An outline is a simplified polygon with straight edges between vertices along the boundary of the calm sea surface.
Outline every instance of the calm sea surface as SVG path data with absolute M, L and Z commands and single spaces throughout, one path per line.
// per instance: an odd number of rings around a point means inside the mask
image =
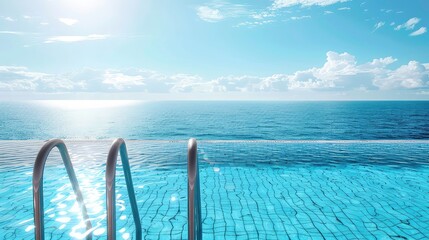
M 32 101 L 34 102 L 0 102 L 0 140 L 23 140 L 32 139 L 43 140 L 53 138 L 76 139 L 109 139 L 119 137 L 130 139 L 156 139 L 175 140 L 193 137 L 200 139 L 252 140 L 256 139 L 275 140 L 373 140 L 396 139 L 429 139 L 429 101 L 373 102 L 205 102 L 138 102 L 131 105 L 81 109 L 76 107 L 69 108 Z

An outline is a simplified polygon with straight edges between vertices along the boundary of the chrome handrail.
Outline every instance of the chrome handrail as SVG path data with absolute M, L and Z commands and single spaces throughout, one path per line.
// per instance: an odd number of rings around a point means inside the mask
M 116 206 L 115 185 L 116 165 L 117 161 L 118 151 L 120 152 L 121 159 L 127 188 L 131 207 L 136 230 L 136 240 L 142 240 L 142 232 L 140 219 L 132 180 L 128 157 L 127 150 L 125 142 L 122 138 L 117 138 L 113 143 L 109 151 L 106 164 L 106 196 L 107 210 L 108 240 L 116 240 Z
M 55 147 L 57 147 L 60 153 L 69 178 L 73 189 L 76 196 L 76 200 L 81 208 L 83 219 L 85 223 L 86 227 L 87 233 L 86 239 L 92 239 L 92 225 L 89 219 L 86 208 L 73 167 L 71 162 L 70 157 L 65 144 L 62 140 L 58 139 L 54 139 L 45 143 L 39 152 L 36 158 L 33 170 L 33 202 L 34 214 L 35 236 L 35 240 L 44 240 L 44 215 L 43 192 L 43 175 L 46 161 L 51 151 Z
M 188 240 L 195 240 L 193 239 L 202 240 L 202 232 L 201 209 L 200 184 L 199 177 L 199 169 L 197 155 L 197 144 L 196 139 L 190 139 L 188 142 Z

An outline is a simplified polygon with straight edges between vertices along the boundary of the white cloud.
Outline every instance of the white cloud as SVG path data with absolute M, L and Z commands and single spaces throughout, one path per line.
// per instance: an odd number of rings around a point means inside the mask
M 125 74 L 120 72 L 116 72 L 108 71 L 104 74 L 104 79 L 102 83 L 109 85 L 111 85 L 118 90 L 123 90 L 127 88 L 130 88 L 142 85 L 145 85 L 143 76 L 137 75 L 133 75 L 135 76 Z
M 65 76 L 61 75 L 56 75 L 38 72 L 33 72 L 24 67 L 10 66 L 0 66 L 0 91 L 65 91 L 70 91 L 75 90 L 78 84 L 73 82 Z
M 12 31 L 0 31 L 0 34 L 4 34 L 17 35 L 24 35 L 25 33 L 24 32 Z
M 2 17 L 3 19 L 10 22 L 14 22 L 16 20 L 8 16 L 6 17 Z
M 197 15 L 203 20 L 209 22 L 216 22 L 221 20 L 225 18 L 224 17 L 220 12 L 218 9 L 214 9 L 207 6 L 201 6 L 197 8 Z
M 59 18 L 58 20 L 63 23 L 69 26 L 71 26 L 77 23 L 78 21 L 78 20 L 70 18 Z
M 275 17 L 276 15 L 277 14 L 271 11 L 262 11 L 264 12 L 256 13 L 252 14 L 251 17 L 255 19 L 261 20 L 266 18 Z
M 393 11 L 394 10 L 388 9 L 380 9 L 381 12 L 389 13 Z
M 320 6 L 326 6 L 334 4 L 343 2 L 347 2 L 349 0 L 275 0 L 272 7 L 275 9 L 277 9 L 299 5 L 304 7 L 315 6 L 313 5 Z
M 217 22 L 229 18 L 237 18 L 241 17 L 257 19 L 263 20 L 261 19 L 275 16 L 274 15 L 274 12 L 266 10 L 259 13 L 249 10 L 246 5 L 239 4 L 235 4 L 224 1 L 215 0 L 209 4 L 197 7 L 196 10 L 198 17 L 203 20 L 209 22 Z
M 404 88 L 409 89 L 418 88 L 422 87 L 428 83 L 429 79 L 429 70 L 424 65 L 419 63 L 415 61 L 410 61 L 407 65 L 403 65 L 396 69 L 397 70 L 389 71 L 390 70 L 385 71 L 385 74 L 380 74 L 374 78 L 374 85 L 382 89 Z
M 274 22 L 274 20 L 263 20 L 259 21 L 248 21 L 242 22 L 236 25 L 235 27 L 241 27 L 245 26 L 250 27 L 260 26 L 266 24 Z
M 325 64 L 320 68 L 310 68 L 312 69 L 298 71 L 291 75 L 288 75 L 284 77 L 288 82 L 288 88 L 291 89 L 308 88 L 312 89 L 327 88 L 334 88 L 337 81 L 341 82 L 345 77 L 356 75 L 358 71 L 356 63 L 355 57 L 347 53 L 338 53 L 330 51 L 328 52 Z
M 236 91 L 241 92 L 247 92 L 264 91 L 265 87 L 263 85 L 263 80 L 265 79 L 260 77 L 247 75 L 243 75 L 241 76 L 225 76 L 217 78 L 213 81 L 215 82 L 219 85 L 218 88 L 221 89 L 226 92 Z
M 326 15 L 329 14 L 333 14 L 333 12 L 331 11 L 324 11 L 325 16 Z
M 311 16 L 307 15 L 305 16 L 294 16 L 289 19 L 293 20 L 299 20 L 311 18 Z
M 341 11 L 347 10 L 351 10 L 351 8 L 349 7 L 342 7 L 340 8 L 337 9 Z
M 197 92 L 201 93 L 212 92 L 219 92 L 223 90 L 218 86 L 218 85 L 216 81 L 204 81 L 201 77 L 197 75 L 183 74 L 177 74 L 170 77 L 171 80 L 169 84 L 173 85 L 172 86 L 169 91 L 170 92 L 174 93 L 185 92 Z
M 377 59 L 373 59 L 373 61 L 367 64 L 368 65 L 370 69 L 374 69 L 384 68 L 389 65 L 397 61 L 398 60 L 394 58 L 390 56 L 390 57 L 381 58 Z M 363 68 L 365 68 L 365 66 L 367 65 L 362 65 Z
M 56 36 L 46 39 L 45 43 L 64 42 L 69 42 L 67 43 L 74 42 L 87 41 L 98 40 L 102 40 L 106 39 L 110 37 L 110 35 L 91 34 L 92 35 L 80 36 L 77 35 L 73 36 Z
M 326 62 L 319 72 L 326 77 L 327 76 L 332 77 L 330 78 L 335 78 L 336 75 L 353 75 L 356 71 L 356 60 L 354 56 L 346 52 L 340 54 L 332 51 L 330 51 L 326 54 L 327 58 Z M 331 74 L 334 73 L 333 75 Z
M 415 25 L 419 23 L 420 21 L 420 19 L 415 17 L 408 20 L 408 21 L 403 24 L 399 25 L 395 28 L 395 30 L 399 30 L 403 29 L 410 30 L 414 29 Z
M 421 27 L 421 28 L 411 33 L 410 36 L 416 36 L 421 35 L 425 33 L 426 33 L 427 30 L 426 27 Z
M 375 24 L 374 27 L 374 32 L 380 28 L 385 25 L 385 22 L 379 22 Z

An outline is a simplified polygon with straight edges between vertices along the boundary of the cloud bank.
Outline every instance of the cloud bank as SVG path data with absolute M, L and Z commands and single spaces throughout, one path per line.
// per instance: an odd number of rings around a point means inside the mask
M 222 76 L 212 79 L 206 79 L 198 75 L 188 74 L 178 74 L 168 75 L 145 69 L 110 69 L 102 70 L 87 68 L 78 72 L 61 74 L 52 74 L 32 71 L 25 67 L 13 66 L 0 66 L 0 92 L 22 91 L 37 92 L 132 92 L 155 93 L 202 93 L 239 92 L 243 93 L 256 92 L 290 92 L 296 90 L 327 91 L 335 92 L 356 90 L 373 91 L 386 91 L 398 89 L 406 90 L 427 91 L 429 87 L 429 63 L 420 63 L 416 61 L 410 61 L 406 64 L 395 67 L 391 67 L 398 60 L 392 57 L 379 58 L 359 65 L 354 56 L 346 52 L 340 53 L 329 51 L 326 55 L 326 61 L 322 66 L 301 70 L 288 74 L 279 73 L 268 76 L 253 76 L 249 75 L 233 76 Z

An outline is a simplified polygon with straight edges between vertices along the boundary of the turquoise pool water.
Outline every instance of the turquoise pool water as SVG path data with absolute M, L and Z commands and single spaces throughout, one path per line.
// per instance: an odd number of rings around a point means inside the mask
M 200 141 L 198 155 L 200 162 L 201 191 L 204 239 L 425 239 L 429 238 L 429 141 Z M 127 141 L 130 160 L 143 230 L 143 236 L 147 239 L 187 239 L 187 208 L 186 141 Z M 0 239 L 32 239 L 34 234 L 32 204 L 31 177 L 34 158 L 39 149 L 43 145 L 43 141 L 0 141 Z M 106 239 L 104 167 L 111 141 L 100 141 L 66 141 L 84 196 L 94 228 L 94 239 Z M 79 239 L 83 237 L 84 228 L 79 223 L 79 212 L 69 182 L 58 153 L 54 151 L 48 160 L 45 172 L 45 214 L 47 239 Z M 117 223 L 118 239 L 133 239 L 134 229 L 122 172 L 118 167 L 117 188 L 118 192 Z

